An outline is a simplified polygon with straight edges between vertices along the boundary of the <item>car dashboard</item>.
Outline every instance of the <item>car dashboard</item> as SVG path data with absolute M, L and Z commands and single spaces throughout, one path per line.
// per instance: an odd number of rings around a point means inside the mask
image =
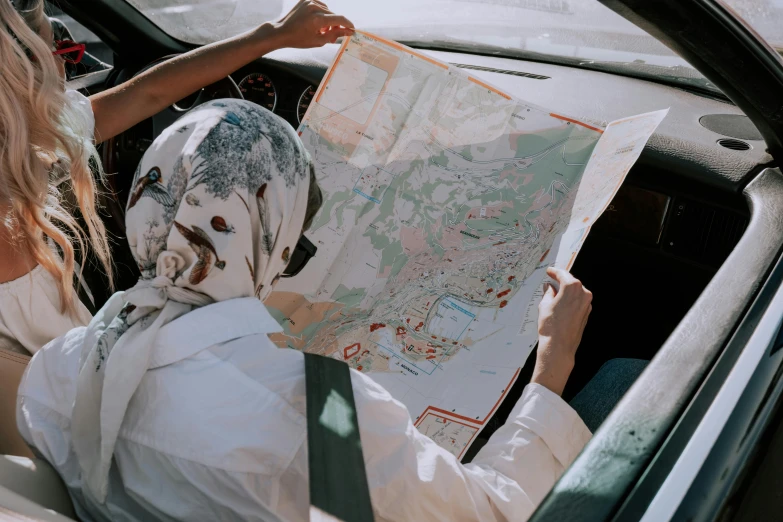
M 451 52 L 427 51 L 441 60 L 470 71 L 475 76 L 526 102 L 548 108 L 599 126 L 627 116 L 668 108 L 669 112 L 602 217 L 596 223 L 572 270 L 594 293 L 594 308 L 577 357 L 579 371 L 573 374 L 564 397 L 581 388 L 606 360 L 616 357 L 652 358 L 736 245 L 748 225 L 749 209 L 740 191 L 763 166 L 773 162 L 757 132 L 738 108 L 722 99 L 640 79 L 553 64 Z M 297 129 L 311 98 L 337 52 L 338 45 L 328 45 L 315 50 L 284 49 L 271 53 L 232 74 L 246 98 L 268 107 Z M 502 408 L 496 413 L 500 422 L 508 412 Z
M 576 68 L 498 57 L 436 51 L 428 51 L 437 58 L 455 65 L 521 99 L 599 125 L 630 115 L 668 108 L 669 112 L 604 216 L 594 227 L 593 235 L 611 238 L 709 270 L 717 269 L 736 243 L 747 225 L 748 211 L 739 191 L 759 166 L 771 162 L 763 141 L 740 110 L 724 100 L 638 79 Z M 235 72 L 232 77 L 246 98 L 273 111 L 295 128 L 299 126 L 317 87 L 338 50 L 337 44 L 317 49 L 285 49 L 274 52 Z

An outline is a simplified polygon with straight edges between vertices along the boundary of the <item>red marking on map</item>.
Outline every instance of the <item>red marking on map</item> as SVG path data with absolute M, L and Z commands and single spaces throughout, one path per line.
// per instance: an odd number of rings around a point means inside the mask
M 514 280 L 515 278 L 516 277 L 512 275 L 508 277 L 508 282 L 510 282 Z
M 420 331 L 420 330 L 424 325 L 424 323 L 423 322 L 419 322 L 419 324 L 415 327 L 415 331 Z
M 360 343 L 355 343 L 345 348 L 344 349 L 344 359 L 347 360 L 359 353 L 361 349 Z
M 406 328 L 401 326 L 398 326 L 397 329 L 397 334 L 398 336 L 403 335 L 405 335 L 407 332 Z
M 492 293 L 493 292 L 493 288 L 489 288 L 486 292 L 488 294 Z
M 499 308 L 504 308 L 508 303 L 508 301 L 506 300 L 504 300 L 499 304 Z
M 498 293 L 496 297 L 501 298 L 509 294 L 511 290 L 512 289 L 507 289 L 503 291 Z
M 435 359 L 437 357 L 434 355 L 430 355 L 425 358 L 429 360 L 431 359 Z
M 550 249 L 546 250 L 540 259 L 539 262 L 543 262 L 546 258 L 550 251 Z
M 383 328 L 387 325 L 383 323 L 372 323 L 370 327 L 370 331 L 371 333 L 381 328 Z

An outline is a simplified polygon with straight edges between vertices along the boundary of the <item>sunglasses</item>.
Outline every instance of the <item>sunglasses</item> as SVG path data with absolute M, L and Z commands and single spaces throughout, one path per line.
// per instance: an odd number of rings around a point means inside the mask
M 55 42 L 55 49 L 51 53 L 56 56 L 61 56 L 65 62 L 72 64 L 76 64 L 81 61 L 85 52 L 86 45 L 82 43 L 77 43 L 70 40 L 60 40 Z
M 299 240 L 292 254 L 288 264 L 281 275 L 281 277 L 286 278 L 293 277 L 300 273 L 311 258 L 315 256 L 317 249 L 303 234 Z

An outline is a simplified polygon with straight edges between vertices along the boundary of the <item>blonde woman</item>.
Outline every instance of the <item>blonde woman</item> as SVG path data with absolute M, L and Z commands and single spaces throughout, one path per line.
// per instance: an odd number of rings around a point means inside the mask
M 157 65 L 134 79 L 89 98 L 64 89 L 64 61 L 43 8 L 43 0 L 0 0 L 0 199 L 0 349 L 32 353 L 57 336 L 89 321 L 90 315 L 76 297 L 73 287 L 75 252 L 71 237 L 79 244 L 88 242 L 109 275 L 111 262 L 105 229 L 96 212 L 96 182 L 89 166 L 91 160 L 100 165 L 94 144 L 111 138 L 189 94 L 224 77 L 253 60 L 280 47 L 317 47 L 351 33 L 353 25 L 346 18 L 333 14 L 319 0 L 302 0 L 279 22 L 263 24 L 250 32 L 198 49 Z M 88 230 L 82 230 L 60 200 L 57 188 L 50 180 L 53 172 L 68 172 L 72 188 Z

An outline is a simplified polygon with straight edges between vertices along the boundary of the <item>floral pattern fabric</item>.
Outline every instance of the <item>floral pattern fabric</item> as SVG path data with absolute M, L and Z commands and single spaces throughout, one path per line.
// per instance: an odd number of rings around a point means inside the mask
M 252 103 L 234 100 L 220 100 L 197 108 L 164 132 L 146 153 L 137 171 L 128 204 L 127 221 L 128 239 L 144 278 L 155 277 L 157 255 L 165 249 L 178 251 L 186 260 L 185 274 L 174 283 L 201 292 L 218 301 L 232 297 L 257 296 L 265 299 L 272 281 L 286 268 L 283 254 L 287 246 L 291 252 L 300 236 L 304 213 L 308 187 L 306 183 L 310 158 L 294 131 L 280 118 Z M 247 279 L 219 275 L 214 269 L 236 274 L 249 263 L 253 260 L 252 289 Z
M 127 239 L 143 276 L 137 285 L 125 293 L 114 295 L 89 325 L 80 360 L 80 370 L 73 412 L 74 449 L 84 478 L 85 493 L 101 504 L 105 499 L 114 447 L 128 404 L 155 356 L 156 333 L 171 321 L 204 304 L 245 297 L 266 298 L 281 275 L 302 232 L 308 199 L 310 158 L 293 129 L 281 119 L 265 109 L 244 100 L 219 100 L 197 107 L 163 132 L 146 152 L 136 172 L 127 206 L 126 225 Z

